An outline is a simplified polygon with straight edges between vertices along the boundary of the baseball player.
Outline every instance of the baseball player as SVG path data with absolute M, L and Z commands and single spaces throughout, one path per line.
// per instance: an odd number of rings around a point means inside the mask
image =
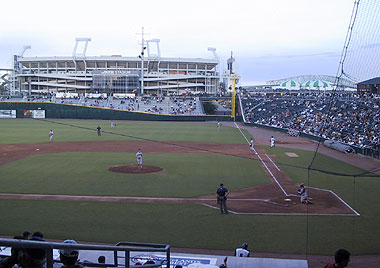
M 221 128 L 221 124 L 218 120 L 217 124 L 217 128 L 219 132 Z
M 53 141 L 53 137 L 54 133 L 53 130 L 50 130 L 49 133 L 49 141 L 52 142 Z
M 138 150 L 136 154 L 137 162 L 139 171 L 140 170 L 144 169 L 143 168 L 142 163 L 143 159 L 143 155 L 141 151 L 141 149 L 138 149 Z
M 101 128 L 99 125 L 97 128 L 97 132 L 98 136 L 101 136 Z
M 110 126 L 112 130 L 114 127 L 114 123 L 111 119 Z
M 235 251 L 235 256 L 240 257 L 249 257 L 250 255 L 250 251 L 248 249 L 248 245 L 247 243 L 243 243 L 241 247 L 242 248 L 237 248 Z
M 297 192 L 298 192 L 299 195 L 300 193 L 300 199 L 301 203 L 303 203 L 307 204 L 311 203 L 310 200 L 311 198 L 308 197 L 307 191 L 305 185 L 304 187 L 304 183 L 301 183 L 299 186 L 299 188 Z
M 254 142 L 252 137 L 249 143 L 250 151 L 251 152 L 254 154 L 257 154 L 254 148 Z
M 270 142 L 270 146 L 271 148 L 275 147 L 275 138 L 272 136 L 271 135 Z

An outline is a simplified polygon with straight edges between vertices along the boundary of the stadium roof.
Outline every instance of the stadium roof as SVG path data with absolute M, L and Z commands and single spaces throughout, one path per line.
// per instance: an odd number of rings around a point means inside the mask
M 321 86 L 326 87 L 326 84 L 330 83 L 332 85 L 336 83 L 337 79 L 335 76 L 325 75 L 302 75 L 300 76 L 290 77 L 282 79 L 274 80 L 267 81 L 267 85 L 271 85 L 275 86 L 280 85 L 289 81 L 290 80 L 292 80 L 301 85 L 304 85 L 308 87 L 311 83 L 314 87 L 315 82 L 319 80 L 318 85 L 320 88 Z M 340 78 L 339 81 L 339 87 L 344 87 L 356 89 L 356 84 L 348 79 Z
M 359 84 L 358 82 L 358 85 L 367 84 L 380 84 L 380 77 L 375 77 L 377 78 L 374 78 L 360 82 Z

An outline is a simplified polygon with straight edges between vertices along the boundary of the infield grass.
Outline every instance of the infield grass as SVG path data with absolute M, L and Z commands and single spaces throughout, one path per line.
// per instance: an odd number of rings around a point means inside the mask
M 268 177 L 257 161 L 222 155 L 204 154 L 144 154 L 144 164 L 162 167 L 163 171 L 158 173 L 144 174 L 126 174 L 111 172 L 107 169 L 117 165 L 136 164 L 136 156 L 132 153 L 83 153 L 58 153 L 35 155 L 21 159 L 0 167 L 0 192 L 11 193 L 30 193 L 53 194 L 88 195 L 137 196 L 172 197 L 192 197 L 203 195 L 214 194 L 217 186 L 222 182 L 228 186 L 231 190 L 269 183 Z

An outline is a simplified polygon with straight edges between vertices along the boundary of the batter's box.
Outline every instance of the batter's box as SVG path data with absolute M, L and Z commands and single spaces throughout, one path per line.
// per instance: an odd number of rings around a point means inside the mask
M 295 158 L 299 157 L 300 156 L 295 153 L 291 152 L 285 152 L 286 155 L 290 157 Z

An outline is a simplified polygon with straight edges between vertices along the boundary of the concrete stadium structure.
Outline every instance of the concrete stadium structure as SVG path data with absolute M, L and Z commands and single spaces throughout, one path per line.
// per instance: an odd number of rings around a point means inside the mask
M 24 52 L 31 47 L 26 47 L 22 53 L 13 57 L 12 71 L 9 78 L 10 82 L 8 88 L 12 95 L 39 93 L 72 92 L 83 93 L 93 92 L 106 93 L 132 93 L 151 94 L 197 92 L 218 93 L 220 84 L 220 76 L 217 68 L 219 61 L 214 52 L 214 57 L 210 59 L 192 58 L 169 58 L 161 57 L 157 39 L 146 41 L 142 40 L 143 45 L 141 54 L 135 57 L 125 57 L 120 55 L 102 56 L 86 56 L 87 43 L 92 40 L 88 38 L 77 38 L 75 47 L 72 56 L 62 57 L 23 57 Z M 157 43 L 158 54 L 150 54 L 149 41 Z M 84 52 L 78 54 L 76 50 L 80 41 L 86 41 Z M 147 54 L 144 58 L 144 51 L 148 47 Z

